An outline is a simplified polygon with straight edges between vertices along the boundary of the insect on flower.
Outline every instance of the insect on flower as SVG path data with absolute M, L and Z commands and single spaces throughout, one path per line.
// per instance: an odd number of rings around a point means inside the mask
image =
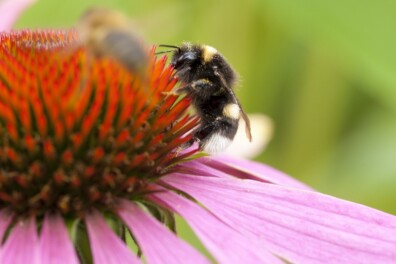
M 396 217 L 367 207 L 318 193 L 301 183 L 265 165 L 241 159 L 222 157 L 193 157 L 194 151 L 176 153 L 179 147 L 189 141 L 199 120 L 188 114 L 189 98 L 167 95 L 177 84 L 172 67 L 166 65 L 166 58 L 157 59 L 152 52 L 148 56 L 147 93 L 142 93 L 143 83 L 136 80 L 137 76 L 110 56 L 87 58 L 91 51 L 88 45 L 73 49 L 78 39 L 74 31 L 26 30 L 0 34 L 0 240 L 0 264 L 93 263 L 97 264 L 118 263 L 181 263 L 208 264 L 212 262 L 174 232 L 175 214 L 182 216 L 217 263 L 343 263 L 396 263 Z M 135 242 L 144 259 L 140 259 L 130 247 Z M 84 87 L 81 93 L 82 78 Z
M 80 40 L 87 48 L 91 55 L 97 57 L 110 57 L 116 60 L 120 63 L 127 69 L 132 72 L 145 76 L 148 63 L 148 52 L 141 38 L 137 33 L 129 19 L 123 13 L 105 8 L 94 7 L 87 10 L 81 17 L 76 26 Z
M 242 117 L 246 125 L 246 134 L 249 140 L 252 141 L 250 122 L 233 90 L 236 82 L 236 73 L 222 55 L 214 48 L 207 45 L 203 45 L 184 43 L 181 47 L 170 45 L 160 45 L 160 47 L 167 47 L 173 49 L 171 64 L 176 71 L 176 76 L 186 85 L 176 90 L 177 93 L 186 93 L 192 100 L 192 104 L 201 120 L 200 125 L 194 132 L 193 137 L 187 146 L 197 142 L 201 149 L 209 153 L 216 153 L 221 151 L 228 147 L 232 142 L 238 129 L 240 117 Z M 171 51 L 157 52 L 157 54 L 165 53 Z

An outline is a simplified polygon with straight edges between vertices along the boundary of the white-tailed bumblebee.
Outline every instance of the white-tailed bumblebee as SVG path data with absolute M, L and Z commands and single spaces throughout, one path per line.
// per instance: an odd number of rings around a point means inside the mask
M 250 141 L 252 139 L 249 120 L 234 92 L 233 88 L 236 84 L 237 78 L 235 72 L 220 53 L 214 48 L 210 46 L 186 43 L 181 46 L 161 45 L 160 46 L 174 49 L 172 54 L 171 63 L 175 70 L 177 78 L 186 84 L 175 92 L 180 93 L 185 93 L 192 99 L 192 104 L 201 120 L 199 126 L 193 133 L 193 137 L 189 144 L 198 143 L 201 149 L 209 153 L 216 153 L 221 151 L 228 147 L 234 138 L 238 128 L 239 120 L 242 116 L 246 124 L 246 135 Z
M 110 57 L 116 60 L 127 69 L 132 72 L 144 75 L 148 62 L 148 52 L 142 40 L 138 35 L 131 24 L 130 20 L 122 13 L 117 11 L 99 7 L 95 7 L 87 10 L 81 17 L 76 27 L 81 43 L 86 46 L 88 51 L 95 57 Z

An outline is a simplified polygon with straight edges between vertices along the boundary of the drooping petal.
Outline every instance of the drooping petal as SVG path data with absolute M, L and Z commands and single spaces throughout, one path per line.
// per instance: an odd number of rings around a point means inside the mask
M 165 227 L 152 217 L 147 214 L 136 205 L 127 201 L 123 201 L 120 206 L 118 213 L 132 232 L 137 241 L 140 246 L 145 257 L 150 264 L 162 264 L 171 263 L 176 264 L 189 263 L 193 264 L 204 263 L 210 263 L 208 260 L 192 247 L 182 240 L 178 238 L 175 234 L 171 232 Z
M 38 253 L 39 248 L 38 245 L 38 240 L 35 221 L 33 218 L 31 218 L 18 222 L 13 228 L 10 235 L 1 249 L 0 263 L 5 264 L 27 264 L 25 263 L 39 264 Z
M 212 162 L 212 158 L 208 158 L 204 157 L 206 158 L 201 158 L 193 160 L 177 165 L 177 172 L 184 173 L 190 175 L 204 176 L 219 177 L 224 177 L 226 178 L 231 177 L 235 177 L 222 171 L 216 168 L 211 166 L 213 162 L 217 164 L 219 162 L 213 161 Z M 222 166 L 222 163 L 217 165 Z
M 34 0 L 3 0 L 1 1 L 0 2 L 0 32 L 2 31 L 6 31 L 10 30 L 13 24 L 16 20 L 20 14 L 24 10 L 33 3 L 36 1 Z
M 200 158 L 197 162 L 214 168 L 227 174 L 232 175 L 239 178 L 245 179 L 249 179 L 267 182 L 281 185 L 285 186 L 294 187 L 301 189 L 312 190 L 312 188 L 277 170 L 264 164 L 243 159 L 235 157 L 225 156 L 217 156 L 214 158 L 208 157 Z
M 137 263 L 141 263 L 139 259 L 133 253 L 123 242 L 121 239 L 116 236 L 106 223 L 103 217 L 97 212 L 93 212 L 87 216 L 85 221 L 87 226 L 89 239 L 90 240 L 91 250 L 94 261 L 95 264 L 109 264 L 130 263 L 132 264 Z
M 251 239 L 253 236 L 246 235 L 242 235 L 210 213 L 203 208 L 181 196 L 169 191 L 163 191 L 152 195 L 151 197 L 154 201 L 167 207 L 171 210 L 181 215 L 188 223 L 202 242 L 211 253 L 215 257 L 219 263 L 284 263 L 268 252 L 259 239 Z
M 5 209 L 4 211 L 4 209 L 0 211 L 0 240 L 2 241 L 4 234 L 8 227 L 12 219 L 12 215 L 9 211 Z
M 73 264 L 79 264 L 78 258 L 72 244 L 71 240 L 69 236 L 65 225 L 62 218 L 58 215 L 47 215 L 45 218 L 42 229 L 40 239 L 40 264 L 60 264 L 64 263 Z
M 259 237 L 264 237 L 273 252 L 296 263 L 396 263 L 396 217 L 361 205 L 311 191 L 297 189 L 249 180 L 231 179 L 218 179 L 211 177 L 200 177 L 175 174 L 164 178 L 164 182 L 184 191 L 199 201 L 214 214 L 225 222 L 232 226 L 236 226 Z

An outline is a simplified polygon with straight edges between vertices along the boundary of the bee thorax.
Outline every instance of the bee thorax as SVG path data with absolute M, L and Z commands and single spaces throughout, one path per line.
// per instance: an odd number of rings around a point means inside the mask
M 214 48 L 210 46 L 206 45 L 205 44 L 202 48 L 202 58 L 204 63 L 209 62 L 210 62 L 215 54 L 217 54 L 217 50 Z

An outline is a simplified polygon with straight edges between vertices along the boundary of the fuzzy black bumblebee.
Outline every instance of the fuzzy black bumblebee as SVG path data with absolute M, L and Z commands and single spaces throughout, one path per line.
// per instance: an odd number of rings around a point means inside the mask
M 141 38 L 135 31 L 128 18 L 122 13 L 117 11 L 99 7 L 94 7 L 85 11 L 80 18 L 76 26 L 76 27 L 81 43 L 87 46 L 87 50 L 95 57 L 110 57 L 116 60 L 124 66 L 129 71 L 143 75 L 147 67 L 148 61 L 148 53 Z
M 185 85 L 177 90 L 178 93 L 186 93 L 192 100 L 192 104 L 201 120 L 199 127 L 195 130 L 190 144 L 197 142 L 204 151 L 211 153 L 215 153 L 227 148 L 234 138 L 238 128 L 239 120 L 242 116 L 246 124 L 246 135 L 251 142 L 250 122 L 233 90 L 237 80 L 235 72 L 220 53 L 216 49 L 210 46 L 186 43 L 180 47 L 168 45 L 160 45 L 163 47 L 174 48 L 172 56 L 171 63 L 176 71 L 176 75 Z

